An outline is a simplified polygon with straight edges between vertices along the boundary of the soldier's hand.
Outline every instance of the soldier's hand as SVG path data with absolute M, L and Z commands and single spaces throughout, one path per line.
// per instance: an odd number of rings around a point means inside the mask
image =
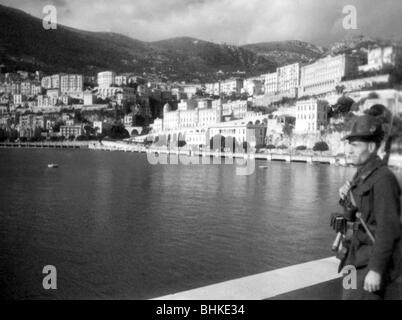
M 342 200 L 346 197 L 351 187 L 351 183 L 350 181 L 346 181 L 344 185 L 339 189 L 339 195 Z
M 364 290 L 372 293 L 380 290 L 381 286 L 381 274 L 378 273 L 370 270 L 366 276 L 365 278 L 364 285 Z

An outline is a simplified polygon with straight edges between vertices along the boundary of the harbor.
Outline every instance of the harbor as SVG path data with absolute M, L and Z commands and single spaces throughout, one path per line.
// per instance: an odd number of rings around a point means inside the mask
M 74 298 L 102 299 L 107 298 L 140 299 L 155 299 L 225 283 L 225 287 L 241 293 L 242 285 L 250 288 L 247 294 L 227 297 L 269 299 L 296 292 L 301 289 L 310 290 L 321 282 L 324 286 L 338 276 L 334 263 L 315 264 L 323 273 L 313 273 L 281 287 L 276 286 L 274 279 L 284 279 L 289 275 L 285 268 L 324 259 L 331 255 L 331 246 L 334 235 L 329 226 L 329 213 L 340 210 L 337 200 L 337 189 L 342 182 L 353 174 L 353 168 L 327 165 L 308 166 L 295 162 L 290 165 L 280 161 L 273 161 L 264 169 L 247 176 L 238 176 L 233 165 L 150 165 L 145 152 L 95 152 L 89 149 L 9 148 L 0 150 L 0 156 L 9 164 L 0 168 L 2 191 L 0 198 L 2 209 L 0 230 L 2 251 L 0 265 L 6 273 L 2 285 L 4 294 L 15 299 Z M 41 269 L 48 264 L 56 266 L 59 274 L 59 290 L 46 292 L 35 284 L 42 279 Z M 18 278 L 25 283 L 16 290 L 12 279 Z M 299 267 L 287 269 L 297 278 Z M 59 164 L 59 169 L 48 169 L 48 163 Z M 256 166 L 267 164 L 267 160 L 256 160 Z M 37 205 L 33 208 L 30 204 L 35 200 Z M 265 279 L 260 286 L 259 279 Z
M 0 142 L 0 148 L 39 148 L 62 149 L 71 149 L 88 148 L 88 142 L 82 141 L 77 141 L 55 142 L 45 142 L 41 141 L 43 142 Z
M 239 153 L 225 152 L 203 151 L 182 150 L 176 149 L 144 147 L 145 146 L 132 145 L 121 142 L 116 142 L 104 141 L 101 143 L 89 143 L 88 148 L 91 150 L 114 151 L 129 152 L 138 152 L 152 154 L 160 154 L 184 157 L 188 156 L 189 157 L 195 156 L 202 157 L 209 157 L 233 159 L 250 159 L 270 161 L 292 162 L 309 163 L 316 163 L 347 166 L 347 161 L 345 157 L 314 155 L 305 155 L 295 154 L 295 155 L 283 153 L 279 154 L 275 153 Z
M 300 1 L 258 0 L 214 1 L 210 0 L 140 1 L 22 1 L 0 0 L 0 295 L 1 300 L 145 300 L 148 310 L 130 308 L 143 319 L 189 319 L 243 316 L 250 320 L 273 314 L 271 300 L 383 300 L 402 299 L 402 223 L 402 39 L 398 30 L 402 30 L 402 1 Z M 281 306 L 279 312 L 297 310 Z

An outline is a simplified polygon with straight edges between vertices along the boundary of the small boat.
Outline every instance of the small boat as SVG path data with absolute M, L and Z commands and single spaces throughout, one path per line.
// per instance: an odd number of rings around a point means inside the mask
M 50 163 L 49 165 L 48 163 L 48 168 L 58 168 L 59 165 L 54 163 Z

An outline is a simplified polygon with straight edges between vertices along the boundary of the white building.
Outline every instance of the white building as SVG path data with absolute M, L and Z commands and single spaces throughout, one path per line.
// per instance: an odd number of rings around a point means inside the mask
M 328 56 L 315 62 L 315 63 L 304 66 L 301 69 L 301 79 L 300 84 L 299 97 L 311 95 L 319 95 L 332 92 L 336 90 L 336 86 L 340 84 L 344 77 L 353 75 L 357 73 L 358 63 L 357 58 L 344 54 L 332 57 Z
M 42 78 L 41 83 L 42 87 L 46 89 L 59 88 L 60 88 L 60 81 L 61 75 L 59 74 L 53 74 L 55 75 L 47 76 Z
M 60 99 L 64 106 L 65 105 L 70 105 L 71 103 L 71 97 L 67 94 L 63 94 L 60 98 Z
M 41 86 L 46 89 L 52 88 L 51 87 L 51 78 L 47 76 L 48 77 L 43 77 L 41 80 Z
M 84 106 L 91 105 L 93 105 L 96 101 L 96 97 L 92 92 L 88 91 L 85 91 L 83 95 Z
M 237 100 L 233 101 L 228 101 L 227 103 L 223 103 L 222 106 L 222 112 L 223 116 L 230 116 L 237 119 L 241 119 L 246 117 L 247 109 L 248 104 L 246 100 Z
M 155 118 L 157 119 L 154 119 L 154 123 L 150 126 L 152 126 L 152 132 L 157 133 L 162 131 L 163 129 L 163 120 L 159 118 Z
M 234 93 L 239 94 L 241 93 L 241 89 L 243 88 L 243 80 L 238 78 L 234 78 L 232 79 L 227 79 L 222 81 L 220 85 L 221 85 L 221 93 L 228 95 L 230 95 Z
M 46 95 L 52 98 L 57 100 L 61 95 L 60 89 L 56 88 L 52 88 L 54 89 L 50 89 L 46 90 Z
M 187 145 L 192 146 L 197 146 L 197 147 L 201 146 L 205 146 L 209 145 L 208 136 L 208 129 L 206 128 L 199 128 L 187 131 L 186 132 L 184 136 Z
M 21 83 L 21 94 L 26 96 L 28 97 L 32 96 L 31 83 L 29 81 L 25 81 Z
M 188 109 L 188 101 L 183 99 L 178 103 L 178 110 L 183 111 Z
M 115 97 L 117 98 L 117 93 L 122 93 L 122 95 L 119 99 L 131 99 L 135 98 L 135 90 L 134 88 L 126 87 L 123 88 L 119 87 L 98 87 L 94 89 L 98 90 L 97 91 L 97 95 L 101 97 L 102 99 Z
M 37 100 L 37 105 L 38 107 L 43 108 L 51 107 L 55 106 L 58 100 L 58 97 L 52 97 L 45 95 L 38 95 Z
M 61 75 L 60 80 L 60 89 L 62 94 L 67 93 L 82 92 L 83 90 L 83 76 L 78 74 L 67 74 L 65 75 Z
M 21 94 L 14 94 L 13 97 L 13 104 L 17 106 L 17 105 L 21 105 L 23 101 L 23 95 Z
M 53 126 L 55 125 L 56 121 L 50 119 L 46 119 L 45 124 L 45 129 L 48 130 L 53 130 Z
M 132 88 L 121 88 L 121 90 L 116 93 L 116 100 L 118 105 L 123 105 L 124 102 L 135 103 L 136 99 L 135 90 Z
M 220 106 L 216 108 L 212 108 L 211 105 L 210 100 L 198 100 L 198 107 L 196 107 L 192 104 L 186 106 L 186 102 L 182 101 L 180 104 L 180 108 L 172 112 L 170 105 L 168 104 L 165 105 L 163 111 L 163 131 L 170 131 L 179 130 L 198 127 L 206 127 L 212 124 L 219 123 L 222 119 L 222 112 Z
M 265 144 L 265 139 L 267 128 L 266 124 L 262 122 L 258 124 L 254 124 L 246 120 L 238 120 L 236 121 L 223 122 L 209 127 L 209 139 L 213 138 L 214 136 L 219 135 L 223 136 L 226 138 L 231 137 L 235 138 L 236 142 L 240 144 L 244 142 L 248 142 L 252 148 L 261 145 Z
M 104 71 L 106 72 L 102 72 L 98 73 L 97 78 L 97 82 L 99 87 L 101 88 L 105 88 L 112 87 L 115 83 L 115 79 L 116 75 L 115 72 L 109 71 Z
M 212 108 L 208 109 L 198 109 L 198 121 L 195 126 L 202 127 L 207 127 L 211 125 L 212 124 L 220 123 L 222 120 L 222 116 L 221 109 L 219 108 Z
M 402 55 L 401 48 L 390 46 L 385 47 L 379 47 L 370 49 L 367 56 L 368 60 L 367 65 L 359 66 L 359 72 L 379 71 L 380 70 L 387 66 L 395 66 L 397 62 L 401 59 Z
M 183 93 L 186 94 L 189 99 L 196 94 L 198 90 L 201 90 L 201 86 L 199 85 L 191 85 L 190 84 L 182 86 L 183 90 Z
M 315 133 L 321 130 L 325 129 L 328 123 L 327 112 L 328 108 L 328 104 L 326 101 L 314 99 L 308 100 L 301 100 L 297 101 L 296 106 L 296 119 L 295 132 L 300 134 L 305 133 Z
M 128 77 L 124 75 L 118 75 L 120 76 L 115 76 L 114 84 L 118 86 L 126 86 L 128 83 Z
M 133 126 L 135 118 L 134 120 L 134 118 L 133 114 L 130 113 L 130 114 L 125 115 L 123 121 L 125 127 L 128 126 Z
M 173 111 L 172 112 L 170 105 L 166 103 L 163 109 L 163 131 L 175 130 L 179 129 L 179 110 Z
M 277 67 L 278 86 L 278 90 L 279 94 L 285 94 L 290 97 L 297 97 L 297 90 L 299 86 L 300 76 L 300 66 L 298 62 L 294 64 L 288 65 L 278 68 Z
M 39 95 L 42 91 L 42 87 L 39 85 L 31 85 L 31 96 Z
M 205 84 L 205 91 L 207 94 L 214 95 L 218 96 L 220 93 L 220 83 L 218 82 L 214 82 L 216 83 L 209 83 Z
M 276 72 L 268 74 L 267 73 L 264 77 L 264 81 L 265 95 L 274 95 L 277 93 L 278 89 L 278 73 Z
M 60 136 L 63 136 L 67 138 L 71 136 L 77 137 L 81 135 L 82 135 L 83 129 L 81 125 L 73 125 L 69 126 L 67 125 L 65 126 L 60 126 Z
M 74 119 L 70 119 L 66 121 L 65 124 L 67 126 L 73 126 L 75 124 L 75 120 Z
M 196 100 L 198 109 L 204 109 L 211 108 L 212 106 L 212 104 L 213 100 L 208 98 L 206 99 L 198 99 Z
M 263 92 L 263 84 L 262 80 L 253 78 L 249 78 L 251 79 L 245 79 L 244 82 L 243 87 L 241 91 L 248 94 L 248 96 L 261 95 Z

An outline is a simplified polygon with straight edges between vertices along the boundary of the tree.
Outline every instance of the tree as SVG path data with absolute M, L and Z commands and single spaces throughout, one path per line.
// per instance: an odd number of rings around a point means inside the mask
M 298 146 L 297 145 L 296 150 L 301 151 L 307 150 L 307 147 L 303 145 L 304 146 Z
M 122 139 L 129 138 L 130 136 L 129 132 L 126 130 L 122 124 L 118 124 L 120 125 L 113 125 L 107 134 L 111 139 Z
M 15 129 L 11 129 L 8 133 L 7 131 L 7 136 L 9 140 L 9 141 L 13 142 L 17 139 L 19 135 L 17 130 Z
M 135 124 L 135 125 L 140 126 L 144 126 L 146 124 L 146 120 L 142 115 L 138 114 L 137 113 L 134 117 L 135 121 L 134 120 Z
M 74 113 L 74 117 L 77 122 L 82 122 L 83 120 L 83 118 L 81 112 L 79 110 L 75 110 Z
M 286 123 L 283 128 L 283 134 L 290 137 L 292 134 L 293 130 L 293 126 L 291 124 L 287 123 Z
M 33 137 L 35 141 L 39 141 L 42 140 L 42 132 L 41 128 L 37 127 L 35 127 Z
M 349 97 L 345 96 L 343 96 L 339 98 L 337 102 L 333 107 L 333 111 L 334 115 L 342 115 L 347 113 L 350 112 L 352 106 L 355 102 L 354 100 Z
M 335 88 L 337 93 L 340 94 L 342 94 L 344 92 L 345 88 L 345 86 L 343 85 L 337 85 Z
M 328 151 L 329 149 L 329 147 L 327 143 L 323 141 L 319 142 L 318 142 L 314 145 L 313 150 L 314 151 L 320 151 L 318 152 Z
M 127 115 L 131 113 L 132 111 L 132 107 L 130 103 L 126 101 L 123 104 L 124 114 Z
M 59 120 L 53 125 L 52 130 L 53 128 L 53 132 L 60 132 L 60 126 L 64 125 L 64 122 L 60 120 Z
M 7 139 L 6 132 L 4 129 L 0 128 L 0 142 L 3 142 Z
M 84 141 L 88 140 L 88 137 L 84 135 L 81 135 L 77 137 L 76 140 L 79 141 Z
M 276 146 L 272 144 L 268 144 L 266 148 L 270 150 L 275 149 L 276 149 Z

